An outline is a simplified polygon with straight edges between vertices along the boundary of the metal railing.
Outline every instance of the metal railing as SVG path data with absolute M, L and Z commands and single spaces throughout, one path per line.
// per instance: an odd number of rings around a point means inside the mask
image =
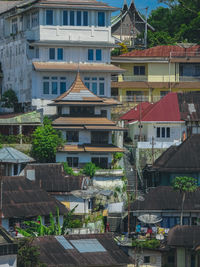
M 182 82 L 200 82 L 200 76 L 179 76 L 179 81 Z
M 157 95 L 149 96 L 139 95 L 135 95 L 133 96 L 112 96 L 110 97 L 118 101 L 123 103 L 128 102 L 137 103 L 135 104 L 142 102 L 150 102 L 154 103 L 158 101 L 163 97 L 165 96 Z
M 111 78 L 112 82 L 132 82 L 130 81 L 137 82 L 148 81 L 148 77 L 144 75 L 138 75 L 134 76 L 114 76 Z
M 192 58 L 190 57 L 200 58 L 200 52 L 191 52 L 183 51 L 181 52 L 170 52 L 170 57 L 173 58 Z

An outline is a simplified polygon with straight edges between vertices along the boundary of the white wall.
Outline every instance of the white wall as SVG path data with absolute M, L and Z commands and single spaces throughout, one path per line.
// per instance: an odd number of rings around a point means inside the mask
M 3 267 L 17 267 L 17 255 L 8 255 L 4 256 L 0 256 L 0 266 Z
M 70 210 L 71 210 L 75 207 L 76 207 L 75 211 L 74 213 L 77 214 L 82 214 L 87 213 L 89 212 L 88 207 L 88 200 L 83 200 L 85 199 L 78 198 L 72 195 L 61 195 L 63 196 L 58 195 L 54 197 L 56 197 L 57 201 L 58 200 L 64 204 L 67 202 L 69 202 Z M 77 208 L 76 205 L 77 205 L 78 205 Z

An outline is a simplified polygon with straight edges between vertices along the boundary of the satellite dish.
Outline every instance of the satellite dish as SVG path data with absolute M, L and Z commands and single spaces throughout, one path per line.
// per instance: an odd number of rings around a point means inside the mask
M 136 200 L 143 201 L 145 200 L 143 196 L 138 196 L 136 199 Z
M 162 234 L 157 234 L 156 237 L 156 239 L 162 241 L 160 240 L 164 240 L 164 235 Z
M 158 223 L 162 221 L 162 218 L 159 217 L 155 215 L 147 214 L 143 214 L 145 215 L 141 215 L 138 217 L 138 221 L 139 220 L 144 223 L 149 224 L 154 224 Z

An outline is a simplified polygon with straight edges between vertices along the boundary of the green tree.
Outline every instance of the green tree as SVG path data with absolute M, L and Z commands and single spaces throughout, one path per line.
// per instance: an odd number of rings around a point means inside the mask
M 39 255 L 40 255 L 38 247 L 33 245 L 33 238 L 22 238 L 24 239 L 19 239 L 18 247 L 17 264 L 18 267 L 36 267 L 34 266 L 41 267 L 46 267 L 46 265 L 41 263 L 39 259 Z
M 182 196 L 181 212 L 180 221 L 180 225 L 183 225 L 183 215 L 184 205 L 186 193 L 190 193 L 196 191 L 197 189 L 197 179 L 190 177 L 185 176 L 183 177 L 176 177 L 173 182 L 173 187 L 175 191 L 179 191 Z
M 85 165 L 83 169 L 83 173 L 91 178 L 95 175 L 97 168 L 95 164 L 91 162 L 86 164 Z
M 55 162 L 55 156 L 57 151 L 59 147 L 63 146 L 64 140 L 62 139 L 61 132 L 58 131 L 53 128 L 49 119 L 45 118 L 44 120 L 44 124 L 41 126 L 37 127 L 33 134 L 32 143 L 32 149 L 31 153 L 34 158 L 39 162 L 44 163 L 48 163 Z
M 123 153 L 119 152 L 115 152 L 113 155 L 112 166 L 113 168 L 117 168 L 117 166 L 118 162 L 122 159 L 123 155 Z
M 2 101 L 2 107 L 9 108 L 14 108 L 14 111 L 17 111 L 18 107 L 18 99 L 15 92 L 12 89 L 8 89 L 10 90 L 5 91 L 2 96 L 1 103 Z

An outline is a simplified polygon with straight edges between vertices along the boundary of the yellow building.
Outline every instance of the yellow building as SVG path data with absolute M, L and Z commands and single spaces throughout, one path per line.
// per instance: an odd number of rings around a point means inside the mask
M 185 47 L 180 45 L 174 46 L 159 46 L 143 50 L 135 50 L 117 57 L 112 57 L 112 63 L 126 70 L 126 72 L 117 76 L 112 76 L 112 97 L 118 98 L 122 102 L 139 103 L 137 102 L 146 101 L 155 102 L 165 95 L 169 92 L 179 92 L 200 91 L 200 45 L 190 46 Z

